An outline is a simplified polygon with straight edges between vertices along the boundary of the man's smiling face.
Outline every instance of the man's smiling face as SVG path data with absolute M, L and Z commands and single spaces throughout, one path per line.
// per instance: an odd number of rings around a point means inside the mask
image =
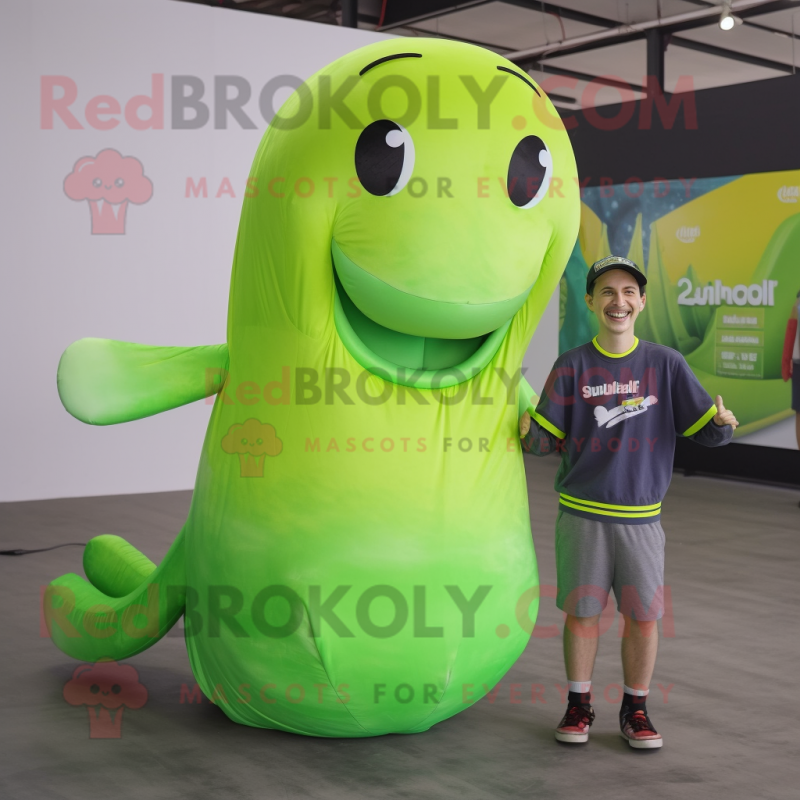
M 614 269 L 601 274 L 593 284 L 593 293 L 585 297 L 587 305 L 597 318 L 601 328 L 612 334 L 617 335 L 633 330 L 635 321 L 646 302 L 646 296 L 642 294 L 636 279 L 627 271 L 620 269 Z

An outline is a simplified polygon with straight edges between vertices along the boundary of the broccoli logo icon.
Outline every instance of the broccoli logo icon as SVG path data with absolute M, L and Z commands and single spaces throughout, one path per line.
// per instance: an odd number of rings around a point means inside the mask
M 90 738 L 121 738 L 121 727 L 124 708 L 140 708 L 146 703 L 148 696 L 146 688 L 139 682 L 137 671 L 134 667 L 111 661 L 80 665 L 76 668 L 71 679 L 65 685 L 63 691 L 64 698 L 70 705 L 77 706 L 86 705 L 90 724 Z
M 263 477 L 263 473 L 266 456 L 278 456 L 282 450 L 282 441 L 278 438 L 274 427 L 270 424 L 261 422 L 253 417 L 242 424 L 233 424 L 221 442 L 223 451 L 229 454 L 238 454 L 240 465 L 240 477 Z
M 94 157 L 88 156 L 80 158 L 75 164 L 73 170 L 64 180 L 64 189 L 66 196 L 75 201 L 88 201 L 91 214 L 91 234 L 125 234 L 126 216 L 128 204 L 144 204 L 152 197 L 153 183 L 145 176 L 141 162 L 133 157 L 124 157 L 115 149 L 104 149 Z

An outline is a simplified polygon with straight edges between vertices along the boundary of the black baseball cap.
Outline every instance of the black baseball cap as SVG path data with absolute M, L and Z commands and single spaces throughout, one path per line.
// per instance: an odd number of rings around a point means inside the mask
M 597 278 L 602 274 L 613 269 L 621 269 L 632 275 L 636 279 L 641 291 L 647 282 L 647 277 L 634 262 L 624 257 L 611 255 L 597 261 L 590 267 L 587 274 L 586 293 L 591 294 L 592 287 Z

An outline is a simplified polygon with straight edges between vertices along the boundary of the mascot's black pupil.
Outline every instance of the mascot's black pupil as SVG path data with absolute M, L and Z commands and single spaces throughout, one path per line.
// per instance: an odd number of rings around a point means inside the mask
M 516 206 L 521 207 L 529 203 L 536 194 L 541 186 L 546 174 L 546 166 L 541 163 L 540 156 L 541 152 L 547 150 L 546 145 L 539 137 L 531 135 L 524 138 L 517 144 L 510 161 L 507 182 L 509 197 Z
M 401 131 L 400 125 L 388 120 L 379 120 L 367 126 L 360 135 L 355 148 L 355 165 L 358 178 L 362 185 L 370 194 L 381 196 L 389 194 L 396 186 L 401 176 L 405 155 L 405 145 L 391 146 L 387 141 L 387 137 L 391 132 L 397 131 L 390 139 L 398 137 Z

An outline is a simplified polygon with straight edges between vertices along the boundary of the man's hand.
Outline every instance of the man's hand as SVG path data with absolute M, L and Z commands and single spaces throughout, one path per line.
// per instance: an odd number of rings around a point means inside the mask
M 724 407 L 722 396 L 717 395 L 716 400 L 717 413 L 713 418 L 714 423 L 719 426 L 731 425 L 735 431 L 738 426 L 738 422 L 732 412 Z
M 520 438 L 524 438 L 530 430 L 531 418 L 529 412 L 525 411 L 519 421 Z

